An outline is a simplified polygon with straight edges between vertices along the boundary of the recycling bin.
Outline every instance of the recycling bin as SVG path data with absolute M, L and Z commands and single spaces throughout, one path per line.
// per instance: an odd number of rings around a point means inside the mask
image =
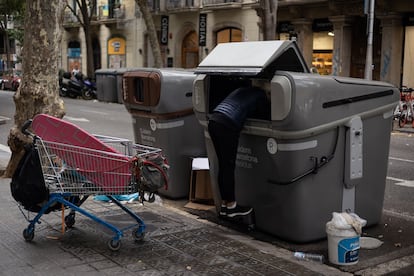
M 117 74 L 115 69 L 99 69 L 95 71 L 96 82 L 97 88 L 97 97 L 98 101 L 107 102 L 116 102 L 118 101 L 117 90 L 116 74 Z
M 381 218 L 386 178 L 393 109 L 399 101 L 399 90 L 388 83 L 333 76 L 322 76 L 310 73 L 296 43 L 292 41 L 262 41 L 219 44 L 199 65 L 194 72 L 198 75 L 194 84 L 193 104 L 196 116 L 204 129 L 214 200 L 218 212 L 221 202 L 217 181 L 218 167 L 216 153 L 207 129 L 209 115 L 220 101 L 233 90 L 241 86 L 259 85 L 268 91 L 272 114 L 266 119 L 248 119 L 241 133 L 236 162 L 236 199 L 240 204 L 254 207 L 256 228 L 286 240 L 297 242 L 308 242 L 326 237 L 325 225 L 330 219 L 333 212 L 352 211 L 368 221 L 368 225 L 377 224 Z
M 125 68 L 119 68 L 115 70 L 116 80 L 116 92 L 117 98 L 116 102 L 122 104 L 123 102 L 123 74 L 129 70 L 134 70 L 132 69 L 127 68 L 123 67 Z
M 175 199 L 189 196 L 189 192 L 191 172 L 191 162 L 194 157 L 206 156 L 205 140 L 202 127 L 195 117 L 192 105 L 192 93 L 193 83 L 196 77 L 193 71 L 169 68 L 158 69 L 154 68 L 137 68 L 126 71 L 123 76 L 124 87 L 123 92 L 123 98 L 124 104 L 132 116 L 135 141 L 141 144 L 161 148 L 170 166 L 168 189 L 161 188 L 158 192 L 162 195 Z

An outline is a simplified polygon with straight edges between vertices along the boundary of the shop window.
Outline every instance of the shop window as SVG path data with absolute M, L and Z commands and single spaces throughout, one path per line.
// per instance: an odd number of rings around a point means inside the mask
M 81 67 L 81 47 L 80 42 L 76 41 L 70 41 L 68 44 L 68 71 L 70 71 L 70 72 L 75 68 L 80 69 Z
M 322 51 L 320 50 L 315 50 L 313 53 L 313 57 L 312 66 L 317 69 L 318 73 L 322 75 L 330 75 L 332 72 L 332 59 L 333 55 L 331 50 Z
M 333 33 L 329 30 L 318 32 L 314 32 L 313 35 L 314 40 L 313 41 L 313 55 L 312 66 L 317 69 L 318 73 L 322 75 L 328 75 L 332 74 L 332 70 L 333 48 Z
M 217 32 L 216 35 L 217 44 L 221 43 L 234 42 L 241 42 L 242 40 L 242 32 L 240 29 L 234 28 L 226 28 Z

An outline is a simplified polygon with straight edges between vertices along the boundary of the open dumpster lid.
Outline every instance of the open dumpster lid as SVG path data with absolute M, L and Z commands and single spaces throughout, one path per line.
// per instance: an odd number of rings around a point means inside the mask
M 274 41 L 262 41 L 242 42 L 226 43 L 218 44 L 212 51 L 199 65 L 194 72 L 197 74 L 210 74 L 219 75 L 234 74 L 251 76 L 255 76 L 261 73 L 273 75 L 276 70 L 299 72 L 310 72 L 303 57 L 298 48 L 297 44 L 293 41 L 288 41 L 276 40 Z

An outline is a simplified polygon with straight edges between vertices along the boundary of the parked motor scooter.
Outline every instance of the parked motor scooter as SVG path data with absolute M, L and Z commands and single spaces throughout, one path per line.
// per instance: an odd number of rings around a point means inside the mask
M 60 96 L 73 98 L 77 98 L 79 96 L 86 100 L 89 100 L 96 97 L 96 84 L 86 77 L 85 79 L 81 73 L 76 74 L 72 79 L 71 72 L 64 72 L 59 79 L 60 91 Z
M 83 84 L 75 78 L 73 79 L 71 78 L 72 76 L 70 72 L 66 72 L 62 74 L 60 80 L 59 78 L 60 92 L 60 96 L 66 97 L 75 98 L 79 96 L 82 96 L 82 92 Z
M 97 98 L 97 92 L 96 83 L 91 80 L 93 79 L 87 78 L 82 78 L 83 85 L 84 85 L 82 93 L 82 97 L 86 100 Z

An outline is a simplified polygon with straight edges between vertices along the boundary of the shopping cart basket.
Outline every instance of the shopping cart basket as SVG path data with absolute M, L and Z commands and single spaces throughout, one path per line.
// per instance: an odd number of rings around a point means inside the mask
M 142 178 L 140 174 L 146 160 L 152 156 L 161 154 L 161 150 L 157 148 L 135 144 L 125 139 L 106 136 L 96 136 L 103 142 L 108 143 L 120 153 L 108 152 L 56 142 L 45 141 L 33 134 L 35 146 L 39 156 L 45 185 L 49 192 L 49 199 L 42 206 L 40 210 L 33 219 L 28 219 L 29 225 L 23 232 L 23 236 L 26 241 L 32 241 L 34 237 L 35 224 L 40 223 L 39 219 L 57 204 L 65 208 L 71 208 L 70 212 L 64 219 L 66 227 L 72 227 L 75 222 L 75 213 L 78 212 L 109 229 L 115 234 L 108 242 L 108 247 L 115 252 L 121 247 L 121 239 L 125 231 L 132 229 L 135 240 L 143 240 L 145 233 L 145 224 L 143 220 L 120 202 L 114 195 L 124 195 L 138 192 L 142 193 L 141 185 Z M 105 195 L 133 219 L 133 224 L 120 229 L 80 207 L 90 195 Z

